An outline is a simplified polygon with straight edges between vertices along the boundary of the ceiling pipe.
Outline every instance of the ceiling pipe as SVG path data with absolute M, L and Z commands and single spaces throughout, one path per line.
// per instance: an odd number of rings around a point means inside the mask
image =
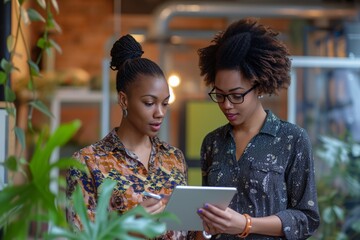
M 320 5 L 294 5 L 254 4 L 256 3 L 251 4 L 226 2 L 217 2 L 168 2 L 158 7 L 153 14 L 153 22 L 151 25 L 147 36 L 149 40 L 164 40 L 169 38 L 168 27 L 169 23 L 173 17 L 179 16 L 192 17 L 215 17 L 234 18 L 253 17 L 286 18 L 309 19 L 334 19 L 355 20 L 359 15 L 359 9 L 354 6 L 344 5 L 328 5 L 324 4 Z

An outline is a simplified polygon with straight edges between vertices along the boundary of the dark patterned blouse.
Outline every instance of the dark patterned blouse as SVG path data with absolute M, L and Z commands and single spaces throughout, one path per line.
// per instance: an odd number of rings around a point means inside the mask
M 211 132 L 204 138 L 201 151 L 201 160 L 203 180 L 203 185 L 216 186 L 227 186 L 236 187 L 238 192 L 231 202 L 229 207 L 240 213 L 246 213 L 253 217 L 262 217 L 276 214 L 281 220 L 285 239 L 306 239 L 312 235 L 319 225 L 319 217 L 316 187 L 314 175 L 314 166 L 310 140 L 305 130 L 293 124 L 278 119 L 271 111 L 267 110 L 266 120 L 259 133 L 251 139 L 239 160 L 236 159 L 236 148 L 231 125 L 227 124 Z M 252 234 L 245 239 L 281 239 L 283 238 Z M 216 239 L 238 239 L 233 235 L 221 234 L 212 238 Z
M 187 185 L 187 166 L 182 152 L 178 149 L 164 142 L 160 141 L 157 137 L 151 138 L 152 146 L 148 169 L 139 161 L 137 156 L 132 152 L 124 147 L 117 135 L 115 128 L 106 136 L 98 142 L 82 149 L 72 156 L 86 166 L 87 172 L 85 173 L 73 168 L 69 169 L 67 173 L 67 197 L 72 201 L 70 197 L 74 190 L 76 185 L 81 186 L 90 219 L 94 221 L 94 213 L 96 208 L 98 188 L 106 178 L 115 179 L 118 183 L 110 201 L 109 210 L 117 211 L 121 214 L 137 206 L 144 198 L 142 194 L 144 190 L 159 194 L 170 194 L 176 185 Z M 79 218 L 74 212 L 70 203 L 67 211 L 68 221 L 72 223 L 78 228 L 82 228 Z M 187 232 L 179 232 L 169 231 L 164 235 L 158 239 L 186 239 Z

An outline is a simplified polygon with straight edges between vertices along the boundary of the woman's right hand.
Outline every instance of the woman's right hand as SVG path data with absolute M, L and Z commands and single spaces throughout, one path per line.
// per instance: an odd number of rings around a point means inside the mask
M 144 208 L 148 213 L 153 214 L 161 213 L 164 209 L 166 205 L 166 201 L 163 201 L 166 199 L 161 199 L 159 200 L 154 198 L 148 197 L 150 198 L 145 198 L 144 200 L 140 205 L 144 207 Z

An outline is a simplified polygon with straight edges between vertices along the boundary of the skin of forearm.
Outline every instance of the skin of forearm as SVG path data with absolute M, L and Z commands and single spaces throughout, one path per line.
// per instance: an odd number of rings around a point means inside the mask
M 252 218 L 252 226 L 250 232 L 251 233 L 272 236 L 283 236 L 282 225 L 280 218 L 274 215 L 270 216 L 257 218 Z

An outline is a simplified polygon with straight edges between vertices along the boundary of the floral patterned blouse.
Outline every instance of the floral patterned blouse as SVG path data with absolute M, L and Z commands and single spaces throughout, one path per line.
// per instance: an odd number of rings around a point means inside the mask
M 106 178 L 114 179 L 119 183 L 114 191 L 110 201 L 109 210 L 117 211 L 121 214 L 137 206 L 144 198 L 142 191 L 149 191 L 158 194 L 170 194 L 176 185 L 187 185 L 187 166 L 182 152 L 178 149 L 164 142 L 160 141 L 157 137 L 151 138 L 152 148 L 148 169 L 139 161 L 137 156 L 132 152 L 124 147 L 117 135 L 115 128 L 106 136 L 98 142 L 82 149 L 72 156 L 86 166 L 87 171 L 83 172 L 73 168 L 69 169 L 66 176 L 67 182 L 66 194 L 71 203 L 71 195 L 75 189 L 76 184 L 81 186 L 90 219 L 94 221 L 94 212 L 96 208 L 98 188 Z M 186 239 L 187 232 L 180 232 L 169 231 L 165 234 L 157 239 Z M 74 212 L 70 203 L 67 212 L 68 221 L 72 223 L 78 228 L 82 228 L 79 218 Z
M 227 186 L 236 187 L 238 192 L 231 202 L 229 207 L 240 213 L 246 213 L 254 217 L 262 217 L 276 214 L 281 220 L 285 239 L 306 239 L 312 235 L 319 225 L 319 216 L 316 187 L 314 173 L 314 166 L 310 140 L 305 130 L 293 124 L 281 120 L 268 110 L 266 120 L 259 133 L 251 139 L 239 160 L 236 159 L 236 148 L 231 124 L 225 125 L 208 134 L 203 141 L 201 151 L 201 160 L 203 180 L 203 185 L 216 186 Z M 281 239 L 283 238 L 252 234 L 245 239 Z M 238 239 L 233 235 L 222 234 L 212 237 L 216 239 Z

